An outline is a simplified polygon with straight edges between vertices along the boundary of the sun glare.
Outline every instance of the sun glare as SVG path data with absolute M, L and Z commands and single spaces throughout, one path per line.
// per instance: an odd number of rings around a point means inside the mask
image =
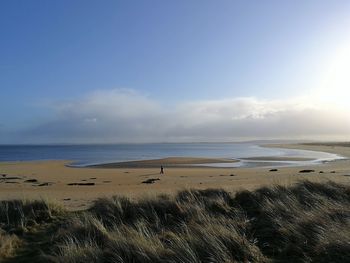
M 337 91 L 342 92 L 347 92 L 349 91 L 350 83 L 350 46 L 341 50 L 340 51 L 334 61 L 333 65 L 331 65 L 331 68 L 330 73 L 328 79 L 328 85 L 331 90 L 333 86 Z M 348 92 L 347 95 L 349 94 Z
M 348 46 L 338 49 L 335 55 L 330 62 L 328 66 L 328 70 L 324 76 L 321 84 L 322 88 L 318 89 L 314 94 L 316 99 L 320 101 L 334 104 L 341 107 L 345 108 L 350 111 L 350 104 L 349 100 L 350 96 L 350 43 Z

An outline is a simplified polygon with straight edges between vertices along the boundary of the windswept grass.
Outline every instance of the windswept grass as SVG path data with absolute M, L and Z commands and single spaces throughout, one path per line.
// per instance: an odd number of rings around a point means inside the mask
M 272 188 L 263 188 L 253 192 L 242 192 L 236 195 L 237 202 L 253 221 L 251 225 L 251 230 L 258 241 L 258 246 L 264 254 L 270 258 L 286 261 L 297 262 L 345 262 L 350 260 L 350 188 L 333 183 L 323 184 L 307 182 L 303 182 L 295 186 L 287 188 L 281 186 Z
M 183 191 L 174 196 L 163 195 L 153 198 L 141 199 L 136 201 L 120 196 L 97 200 L 88 211 L 66 213 L 60 206 L 44 201 L 0 201 L 0 262 L 104 263 L 164 262 L 169 263 L 218 262 L 350 262 L 350 187 L 333 183 L 322 184 L 305 181 L 290 187 L 277 186 L 260 188 L 254 191 L 243 191 L 233 194 L 223 190 L 213 189 Z
M 64 208 L 58 204 L 50 202 L 43 200 L 36 200 L 32 201 L 24 200 L 12 200 L 10 201 L 0 201 L 0 221 L 1 227 L 10 230 L 16 228 L 25 228 L 32 225 L 39 224 L 50 221 L 56 216 L 64 212 Z
M 2 259 L 8 258 L 14 255 L 16 249 L 18 248 L 20 244 L 20 240 L 16 235 L 12 234 L 7 234 L 5 231 L 1 230 L 0 231 L 0 263 Z
M 0 201 L 0 262 L 7 258 L 13 257 L 18 249 L 22 249 L 28 245 L 26 239 L 26 237 L 29 233 L 37 231 L 38 228 L 43 228 L 44 225 L 49 224 L 58 216 L 65 214 L 63 207 L 60 206 L 54 203 L 42 200 L 40 201 L 13 200 L 11 201 Z M 28 249 L 33 250 L 36 248 L 32 246 Z
M 170 262 L 346 262 L 350 261 L 350 187 L 332 183 L 325 184 L 306 182 L 302 182 L 294 186 L 288 187 L 277 186 L 259 189 L 253 192 L 243 191 L 236 194 L 231 194 L 223 190 L 193 190 L 180 192 L 175 196 L 163 195 L 153 199 L 133 201 L 125 197 L 117 197 L 97 200 L 91 209 L 65 222 L 55 236 L 54 247 L 45 259 L 55 262 Z

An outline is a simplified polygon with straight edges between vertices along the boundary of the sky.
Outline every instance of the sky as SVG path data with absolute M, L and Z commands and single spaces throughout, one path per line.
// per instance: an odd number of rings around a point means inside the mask
M 350 35 L 350 1 L 296 0 L 275 1 L 241 0 L 161 0 L 103 1 L 77 0 L 45 1 L 5 0 L 0 2 L 0 144 L 160 142 L 227 141 L 265 139 L 294 139 L 339 140 L 348 139 L 350 134 Z

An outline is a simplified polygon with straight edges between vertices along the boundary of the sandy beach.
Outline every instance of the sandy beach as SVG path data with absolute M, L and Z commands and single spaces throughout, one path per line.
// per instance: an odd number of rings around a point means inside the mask
M 119 166 L 115 164 L 105 165 L 104 168 L 99 167 L 77 168 L 69 167 L 70 161 L 42 161 L 20 162 L 0 162 L 0 199 L 35 199 L 42 198 L 61 202 L 68 208 L 74 210 L 87 208 L 94 199 L 101 197 L 109 197 L 115 195 L 126 195 L 133 198 L 138 198 L 144 196 L 151 196 L 163 193 L 173 193 L 179 190 L 194 188 L 200 189 L 211 188 L 222 188 L 233 192 L 244 189 L 252 190 L 265 185 L 277 184 L 288 185 L 304 179 L 312 181 L 323 182 L 330 180 L 342 183 L 350 183 L 350 159 L 333 161 L 316 165 L 277 168 L 277 171 L 270 171 L 272 168 L 222 168 L 190 167 L 189 164 L 194 164 L 222 162 L 230 162 L 234 160 L 202 158 L 184 158 L 172 158 L 125 163 Z M 291 144 L 289 145 L 268 145 L 268 147 L 278 147 L 319 151 L 334 153 L 350 158 L 350 147 L 344 147 L 340 145 L 311 145 Z M 165 175 L 159 175 L 159 164 L 165 164 Z M 299 173 L 301 170 L 315 170 L 310 172 Z M 278 156 L 276 160 L 282 160 Z

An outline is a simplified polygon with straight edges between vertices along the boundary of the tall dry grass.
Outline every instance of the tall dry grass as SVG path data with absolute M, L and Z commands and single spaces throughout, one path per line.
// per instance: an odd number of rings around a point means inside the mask
M 20 240 L 16 235 L 7 233 L 1 229 L 0 230 L 0 262 L 4 259 L 13 256 L 16 250 L 20 245 L 21 244 Z
M 252 262 L 350 262 L 350 187 L 333 183 L 326 184 L 306 182 L 302 182 L 290 187 L 275 186 L 262 188 L 252 192 L 244 191 L 234 194 L 221 190 L 212 189 L 183 191 L 174 196 L 163 195 L 156 198 L 133 201 L 125 197 L 116 197 L 97 200 L 90 210 L 77 215 L 64 223 L 56 234 L 53 248 L 46 260 L 71 263 L 81 262 Z
M 58 205 L 58 204 L 42 200 L 33 201 L 23 200 L 13 200 L 9 201 L 0 201 L 0 262 L 7 258 L 15 256 L 17 249 L 25 244 L 23 237 L 26 233 L 36 228 L 49 223 L 59 215 L 63 215 L 65 212 L 62 206 Z
M 10 257 L 21 258 L 22 262 L 55 262 L 59 263 L 96 262 L 165 262 L 170 263 L 181 262 L 185 263 L 194 262 L 350 262 L 350 187 L 333 183 L 314 183 L 306 181 L 289 187 L 277 186 L 260 188 L 254 191 L 242 191 L 235 194 L 216 189 L 183 191 L 174 196 L 163 195 L 153 198 L 142 199 L 135 201 L 119 196 L 97 200 L 88 211 L 68 213 L 60 206 L 46 201 L 0 201 L 0 261 Z M 27 233 L 34 233 L 29 238 Z M 23 252 L 24 245 L 28 251 Z M 18 254 L 22 247 L 22 255 Z

